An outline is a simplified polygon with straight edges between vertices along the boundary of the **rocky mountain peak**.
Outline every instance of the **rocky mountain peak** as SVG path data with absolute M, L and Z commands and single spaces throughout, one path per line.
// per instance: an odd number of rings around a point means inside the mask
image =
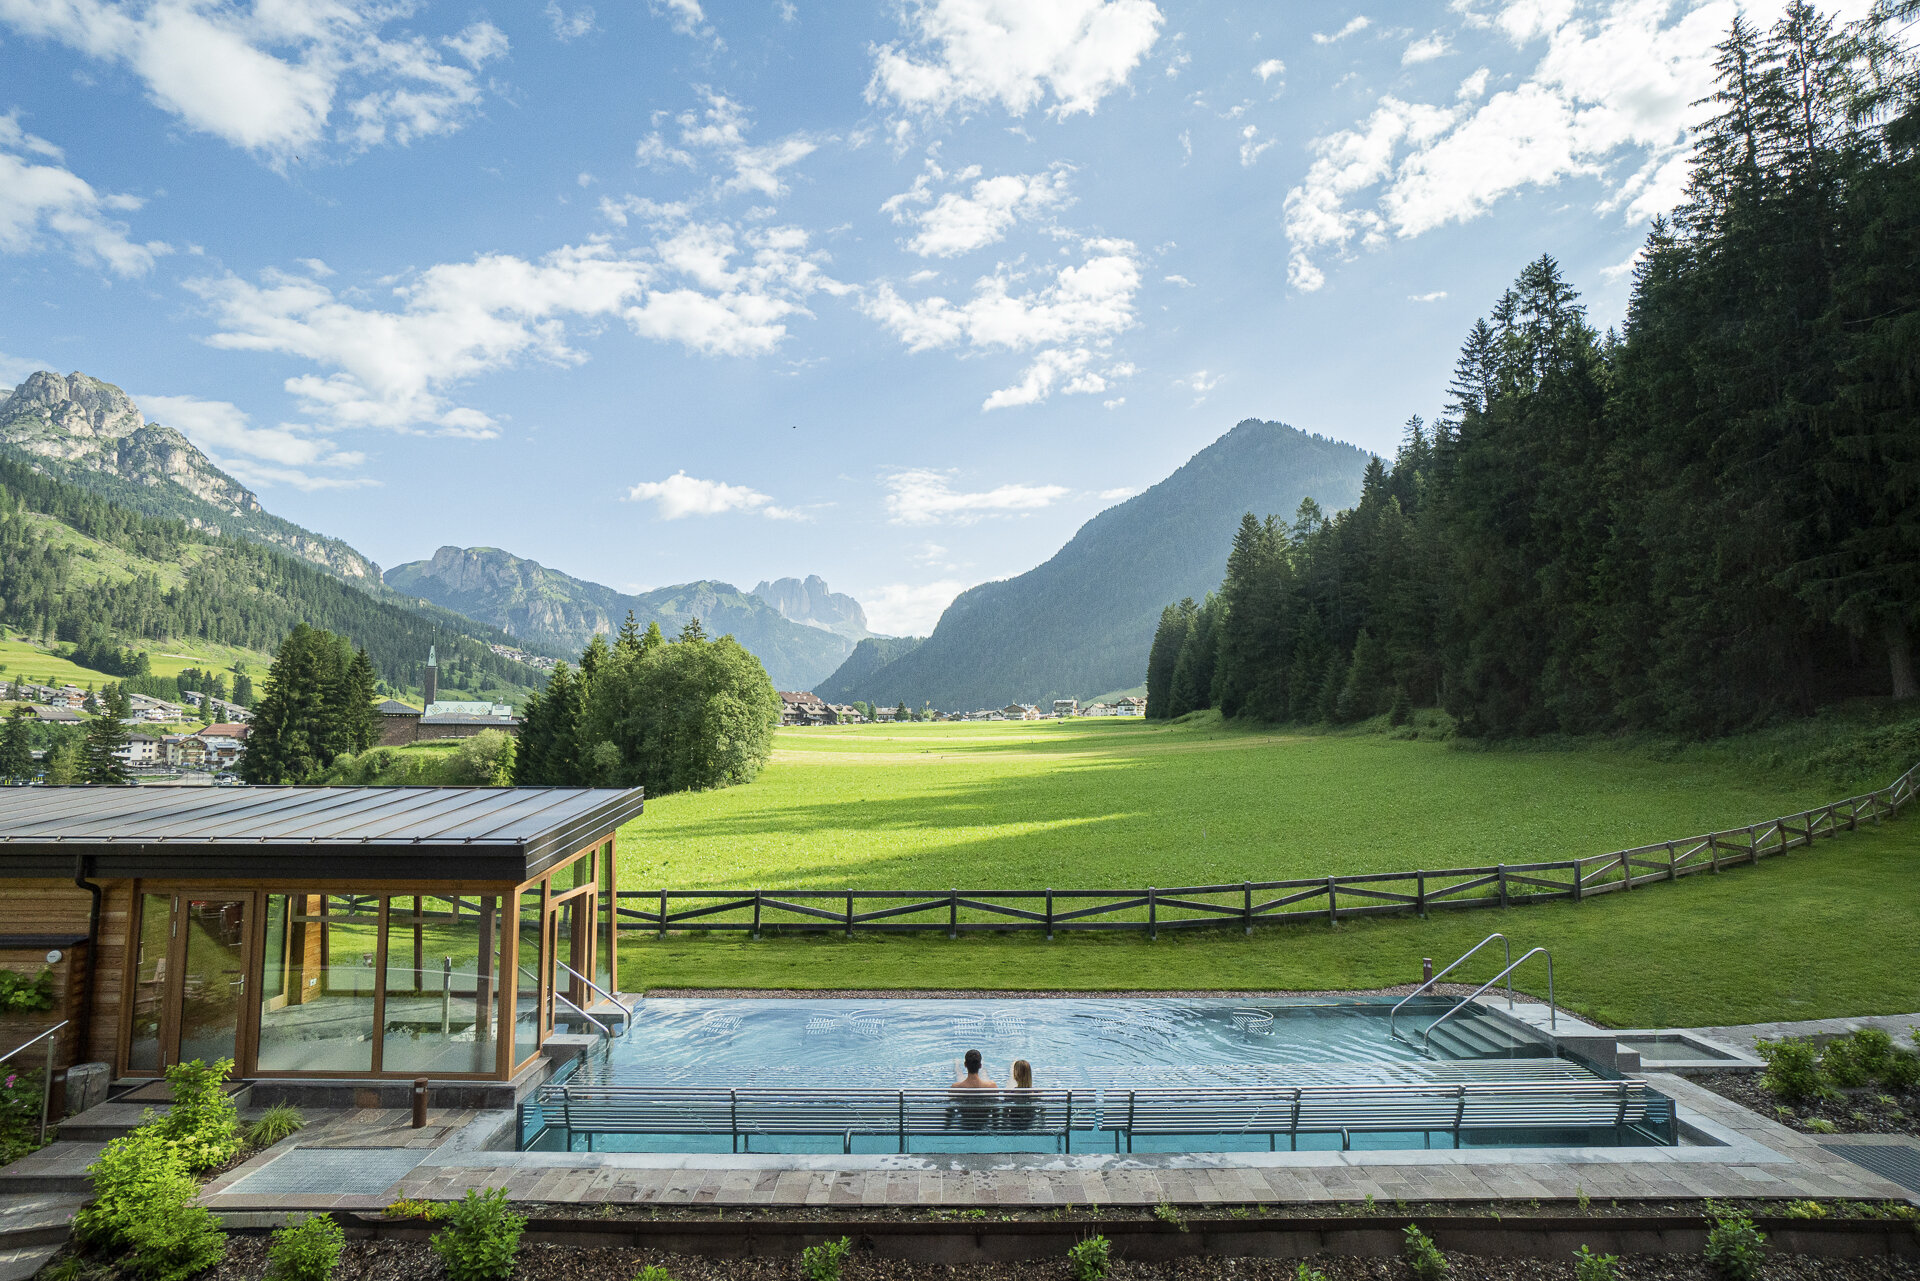
M 137 406 L 122 390 L 78 371 L 64 377 L 50 371 L 36 371 L 14 389 L 0 409 L 0 421 L 36 416 L 48 430 L 84 439 L 115 440 L 128 436 L 145 425 Z
M 849 595 L 832 592 L 822 577 L 810 574 L 803 580 L 790 577 L 758 583 L 752 594 L 762 599 L 790 620 L 830 631 L 856 641 L 871 635 L 863 608 L 857 600 Z

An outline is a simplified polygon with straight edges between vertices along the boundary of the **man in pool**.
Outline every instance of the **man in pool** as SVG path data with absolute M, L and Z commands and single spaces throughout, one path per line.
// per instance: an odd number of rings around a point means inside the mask
M 999 1089 L 997 1083 L 980 1075 L 983 1059 L 981 1052 L 976 1049 L 969 1049 L 963 1059 L 965 1074 L 952 1088 L 959 1089 Z

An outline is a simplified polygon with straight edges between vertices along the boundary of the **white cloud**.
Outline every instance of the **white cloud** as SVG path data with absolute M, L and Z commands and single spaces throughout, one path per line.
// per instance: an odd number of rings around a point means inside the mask
M 1171 274 L 1163 277 L 1163 282 L 1183 288 L 1194 288 L 1193 282 L 1182 274 Z
M 543 12 L 550 24 L 554 37 L 565 44 L 593 32 L 596 25 L 596 12 L 590 5 L 582 5 L 570 11 L 564 10 L 557 0 L 548 0 Z
M 1335 33 L 1314 33 L 1312 38 L 1315 43 L 1323 45 L 1337 42 L 1368 28 L 1371 24 L 1370 19 L 1362 15 L 1353 18 Z
M 1275 145 L 1277 139 L 1268 139 L 1264 141 L 1257 141 L 1259 130 L 1257 126 L 1250 124 L 1242 128 L 1239 152 L 1240 162 L 1244 168 L 1254 164 L 1262 153 Z
M 1187 388 L 1195 393 L 1195 399 L 1193 403 L 1197 405 L 1205 400 L 1209 393 L 1217 387 L 1222 380 L 1222 376 L 1203 369 L 1196 372 L 1188 378 L 1174 380 L 1172 385 Z
M 888 492 L 884 502 L 891 523 L 903 525 L 931 525 L 946 522 L 968 524 L 987 516 L 1038 510 L 1049 506 L 1071 492 L 1066 486 L 1010 483 L 985 491 L 965 492 L 952 489 L 949 478 L 951 473 L 928 469 L 902 469 L 881 477 Z
M 925 635 L 931 632 L 946 608 L 968 585 L 949 578 L 924 584 L 893 583 L 860 592 L 860 599 L 870 627 L 879 634 L 900 636 Z
M 1422 303 L 1432 302 L 1444 299 L 1448 296 L 1447 291 L 1441 290 L 1421 294 L 1409 295 L 1409 300 Z
M 1451 52 L 1451 46 L 1444 36 L 1437 33 L 1414 41 L 1403 51 L 1401 62 L 1403 66 L 1414 65 L 1437 59 Z
M 1018 221 L 1041 221 L 1072 202 L 1066 188 L 1071 167 L 1057 163 L 1044 172 L 980 177 L 977 165 L 952 176 L 962 182 L 973 180 L 968 192 L 948 191 L 934 197 L 931 184 L 948 176 L 932 161 L 908 191 L 889 198 L 880 208 L 897 222 L 917 228 L 905 245 L 910 251 L 924 257 L 955 257 L 1000 241 Z
M 746 137 L 752 124 L 743 106 L 724 95 L 700 87 L 705 106 L 678 114 L 679 146 L 668 143 L 658 129 L 641 138 L 636 148 L 636 159 L 645 166 L 697 168 L 696 152 L 711 155 L 733 171 L 728 176 L 715 179 L 715 195 L 748 193 L 774 200 L 788 192 L 780 173 L 819 149 L 820 140 L 798 132 L 768 144 L 754 145 Z
M 325 373 L 296 376 L 285 383 L 308 413 L 336 427 L 372 427 L 482 437 L 498 434 L 491 416 L 448 399 L 456 384 L 529 358 L 569 366 L 586 360 L 569 342 L 568 322 L 619 317 L 642 338 L 680 343 L 705 354 L 750 355 L 771 350 L 784 338 L 789 317 L 807 314 L 803 300 L 814 291 L 846 292 L 847 288 L 824 274 L 799 228 L 767 227 L 741 232 L 728 224 L 684 222 L 660 229 L 648 247 L 621 252 L 601 242 L 559 248 L 535 261 L 500 254 L 430 267 L 391 286 L 392 309 L 363 305 L 355 292 L 336 293 L 313 276 L 270 271 L 256 284 L 230 275 L 190 280 L 187 286 L 206 300 L 220 328 L 207 341 L 219 348 L 287 354 L 318 364 Z
M 714 31 L 707 23 L 706 16 L 699 0 L 648 0 L 653 13 L 665 15 L 676 32 L 690 37 L 715 39 Z
M 507 53 L 507 38 L 483 20 L 437 43 L 412 33 L 382 34 L 413 8 L 370 0 L 256 0 L 251 6 L 140 0 L 116 5 L 105 0 L 0 0 L 0 20 L 25 35 L 56 41 L 100 61 L 125 68 L 141 80 L 155 105 L 194 129 L 280 162 L 310 152 L 329 138 L 362 148 L 455 131 L 473 115 L 482 100 L 481 67 Z M 443 48 L 468 64 L 464 67 L 441 56 Z
M 925 0 L 903 10 L 908 40 L 874 47 L 875 68 L 866 93 L 870 101 L 890 100 L 905 110 L 933 116 L 997 103 L 1017 117 L 1050 98 L 1049 113 L 1061 118 L 1095 110 L 1102 98 L 1121 88 L 1155 43 L 1164 16 L 1150 0 L 1051 0 L 1037 5 L 1029 0 Z
M 691 515 L 710 516 L 735 511 L 771 510 L 772 498 L 749 487 L 690 477 L 682 470 L 662 481 L 637 483 L 630 488 L 625 496 L 627 501 L 653 502 L 661 520 L 673 520 Z
M 1263 61 L 1254 67 L 1254 72 L 1264 83 L 1285 72 L 1285 65 L 1279 58 L 1271 58 Z
M 0 389 L 11 390 L 33 373 L 51 368 L 50 362 L 34 358 L 19 358 L 0 352 Z
M 1305 179 L 1285 199 L 1285 226 L 1290 245 L 1289 278 L 1296 288 L 1312 291 L 1325 282 L 1318 260 L 1327 250 L 1339 255 L 1481 216 L 1503 197 L 1529 186 L 1551 186 L 1568 177 L 1590 177 L 1601 183 L 1600 211 L 1623 209 L 1630 223 L 1674 204 L 1685 191 L 1687 131 L 1712 83 L 1714 48 L 1735 12 L 1735 0 L 1715 0 L 1676 12 L 1668 0 L 1612 0 L 1592 14 L 1576 13 L 1571 0 L 1509 0 L 1489 21 L 1520 46 L 1544 38 L 1547 48 L 1523 82 L 1480 103 L 1488 80 L 1484 69 L 1464 80 L 1451 106 L 1421 105 L 1382 95 L 1366 121 L 1311 142 L 1315 159 Z
M 224 469 L 251 486 L 286 484 L 305 491 L 362 487 L 379 483 L 368 477 L 315 475 L 309 468 L 353 468 L 365 463 L 364 453 L 339 450 L 332 441 L 297 423 L 268 428 L 253 426 L 248 415 L 232 403 L 177 395 L 138 395 L 134 397 L 148 420 L 161 422 L 180 431 Z
M 1100 500 L 1109 502 L 1122 500 L 1131 497 L 1138 491 L 1131 487 L 1118 487 L 1100 491 L 1097 496 Z
M 125 277 L 140 276 L 152 268 L 155 258 L 172 250 L 159 241 L 133 242 L 128 225 L 114 215 L 135 211 L 144 203 L 136 197 L 101 193 L 62 165 L 63 154 L 58 147 L 21 129 L 16 112 L 0 116 L 0 253 L 28 253 L 55 243 L 88 266 L 99 266 Z
M 960 346 L 976 350 L 1037 351 L 1017 383 L 992 393 L 983 404 L 984 410 L 1039 402 L 1061 383 L 1068 394 L 1106 391 L 1107 379 L 1129 375 L 1133 367 L 1124 364 L 1096 371 L 1115 337 L 1134 322 L 1134 298 L 1140 286 L 1140 265 L 1132 242 L 1094 238 L 1081 243 L 1085 260 L 1078 265 L 1017 268 L 1003 264 L 975 282 L 973 297 L 958 305 L 939 295 L 910 301 L 885 282 L 862 300 L 861 309 L 916 352 Z M 1041 281 L 1023 293 L 1013 291 L 1031 276 Z
M 1102 402 L 1104 409 L 1112 410 L 1124 405 L 1126 397 L 1122 396 L 1106 400 Z

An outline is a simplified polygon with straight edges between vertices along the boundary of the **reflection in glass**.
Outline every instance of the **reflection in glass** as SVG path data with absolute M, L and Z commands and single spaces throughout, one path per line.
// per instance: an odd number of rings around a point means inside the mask
M 531 1056 L 539 1048 L 541 1020 L 539 977 L 542 971 L 542 893 L 538 886 L 519 895 L 519 931 L 513 1060 L 516 1065 Z
M 179 1043 L 181 1061 L 199 1060 L 208 1063 L 235 1057 L 240 1006 L 245 994 L 245 899 L 182 899 L 181 929 L 185 934 Z
M 496 1063 L 495 1015 L 499 966 L 500 901 L 497 897 L 449 898 L 410 896 L 389 901 L 382 1072 L 457 1073 L 492 1073 Z
M 593 884 L 597 851 L 590 851 L 553 874 L 551 880 L 553 894 L 558 895 L 569 890 Z
M 366 897 L 298 893 L 269 896 L 262 988 L 258 1067 L 263 1071 L 363 1072 L 372 1070 L 373 1018 L 379 900 Z
M 127 1065 L 130 1072 L 159 1072 L 161 1065 L 161 1035 L 164 1012 L 171 913 L 171 895 L 142 895 L 140 924 L 135 964 L 132 1022 Z
M 614 902 L 610 850 L 603 849 L 600 860 L 600 878 L 596 919 L 597 938 L 594 953 L 594 981 L 607 992 L 618 992 L 613 973 L 613 919 Z

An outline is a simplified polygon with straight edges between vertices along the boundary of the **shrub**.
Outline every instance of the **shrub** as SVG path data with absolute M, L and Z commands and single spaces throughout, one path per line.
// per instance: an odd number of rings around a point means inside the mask
M 451 1203 L 408 1198 L 401 1198 L 385 1207 L 382 1214 L 392 1218 L 411 1218 L 431 1221 L 445 1218 L 451 1207 Z
M 297 1107 L 282 1103 L 269 1108 L 246 1130 L 246 1141 L 251 1146 L 259 1148 L 268 1147 L 303 1129 L 306 1123 L 303 1115 Z
M 452 1204 L 442 1216 L 448 1227 L 432 1237 L 431 1245 L 445 1265 L 449 1281 L 505 1281 L 511 1274 L 526 1220 L 509 1208 L 506 1188 L 469 1189 L 462 1201 Z
M 1575 1281 L 1616 1281 L 1618 1256 L 1593 1253 L 1583 1244 L 1575 1254 Z
M 109 1143 L 88 1169 L 93 1181 L 94 1200 L 74 1216 L 74 1232 L 82 1242 L 99 1249 L 126 1252 L 119 1271 L 149 1281 L 181 1281 L 224 1257 L 225 1237 L 209 1210 L 193 1203 L 200 1190 L 181 1152 L 156 1123 L 149 1123 Z
M 800 1257 L 801 1271 L 808 1281 L 839 1281 L 845 1260 L 851 1251 L 851 1242 L 849 1238 L 843 1237 L 836 1241 L 829 1241 L 803 1249 Z
M 11 970 L 0 970 L 0 1010 L 12 1012 L 36 1012 L 54 1009 L 54 977 L 51 969 L 47 968 L 31 979 Z
M 1760 1085 L 1770 1093 L 1792 1102 L 1801 1102 L 1830 1096 L 1834 1091 L 1821 1070 L 1819 1052 L 1812 1043 L 1803 1039 L 1788 1038 L 1778 1041 L 1759 1041 L 1755 1050 L 1768 1065 L 1760 1077 Z
M 1162 1201 L 1155 1206 L 1153 1212 L 1155 1218 L 1161 1222 L 1175 1227 L 1184 1232 L 1188 1230 L 1184 1218 L 1170 1202 Z
M 1420 1281 L 1440 1281 L 1450 1273 L 1450 1266 L 1442 1253 L 1429 1237 L 1412 1223 L 1405 1230 L 1403 1252 L 1404 1257 L 1414 1275 Z
M 1730 1211 L 1715 1212 L 1708 1235 L 1705 1257 L 1712 1271 L 1726 1281 L 1754 1281 L 1758 1276 L 1763 1262 L 1765 1236 L 1753 1224 L 1749 1217 Z
M 328 1281 L 339 1262 L 345 1243 L 344 1229 L 331 1216 L 315 1214 L 296 1225 L 289 1225 L 273 1232 L 269 1246 L 267 1278 L 271 1281 Z
M 648 1265 L 635 1276 L 634 1281 L 674 1281 L 668 1269 L 660 1265 Z
M 184 1062 L 165 1069 L 171 1098 L 170 1111 L 156 1124 L 193 1172 L 218 1166 L 238 1153 L 243 1146 L 237 1107 L 223 1086 L 234 1065 L 231 1059 L 220 1059 L 210 1065 L 198 1059 Z
M 39 1148 L 39 1123 L 43 1101 L 40 1071 L 21 1073 L 9 1073 L 0 1079 L 0 1165 L 8 1163 Z
M 1920 1056 L 1897 1047 L 1889 1033 L 1875 1028 L 1862 1028 L 1847 1037 L 1826 1044 L 1822 1057 L 1822 1067 L 1836 1084 L 1850 1088 L 1863 1086 L 1876 1081 L 1892 1089 L 1906 1090 L 1920 1083 Z
M 1328 1281 L 1327 1275 L 1323 1271 L 1310 1267 L 1306 1262 L 1301 1262 L 1297 1265 L 1295 1281 Z
M 1097 1234 L 1076 1242 L 1068 1251 L 1068 1258 L 1074 1281 L 1105 1281 L 1111 1267 L 1112 1246 L 1108 1238 Z
M 1826 1206 L 1819 1202 L 1811 1200 L 1793 1200 L 1786 1205 L 1783 1212 L 1785 1217 L 1796 1219 L 1826 1219 L 1829 1213 Z

